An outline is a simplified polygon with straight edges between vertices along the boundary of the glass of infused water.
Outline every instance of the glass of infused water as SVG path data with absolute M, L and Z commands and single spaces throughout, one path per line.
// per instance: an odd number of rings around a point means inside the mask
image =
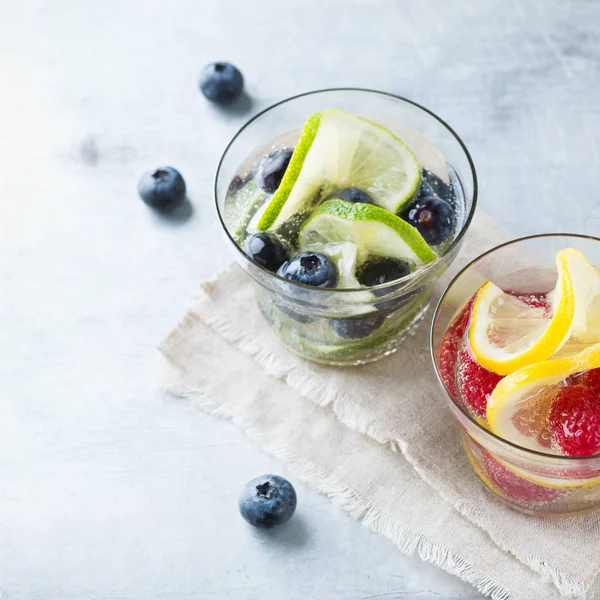
M 444 398 L 460 425 L 466 456 L 488 491 L 512 507 L 536 515 L 559 516 L 583 513 L 600 507 L 600 271 L 600 239 L 580 235 L 549 234 L 515 240 L 483 254 L 457 275 L 441 298 L 434 316 L 431 335 L 432 357 Z
M 216 173 L 215 194 L 219 218 L 239 263 L 253 281 L 260 310 L 268 324 L 287 348 L 309 360 L 336 365 L 355 365 L 373 361 L 395 351 L 404 339 L 418 326 L 428 308 L 432 287 L 456 256 L 475 209 L 477 193 L 476 173 L 469 153 L 456 133 L 435 114 L 408 100 L 381 92 L 359 89 L 333 89 L 302 94 L 279 103 L 258 114 L 241 129 L 226 148 Z

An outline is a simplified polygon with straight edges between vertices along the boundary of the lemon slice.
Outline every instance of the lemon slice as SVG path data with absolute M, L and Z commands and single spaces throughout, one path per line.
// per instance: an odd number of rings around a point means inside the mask
M 436 256 L 417 230 L 405 221 L 382 208 L 373 205 L 347 202 L 342 200 L 330 200 L 323 203 L 304 224 L 299 232 L 298 243 L 301 250 L 317 249 L 331 243 L 352 243 L 356 248 L 356 261 L 360 264 L 372 255 L 403 259 L 408 262 L 413 270 L 434 260 Z
M 568 343 L 576 343 L 591 344 L 600 342 L 600 273 L 587 259 L 582 253 L 574 249 L 566 249 L 561 252 L 567 261 L 573 284 L 575 300 L 575 312 L 573 321 L 571 338 Z
M 324 110 L 309 117 L 304 127 L 280 186 L 272 198 L 258 225 L 261 230 L 276 229 L 296 214 L 310 211 L 333 191 L 348 187 L 356 187 L 368 193 L 377 205 L 395 213 L 414 196 L 420 185 L 420 168 L 414 153 L 401 140 L 388 130 L 363 118 L 338 110 Z
M 469 344 L 478 363 L 487 369 L 500 375 L 506 375 L 525 366 L 548 359 L 568 341 L 575 316 L 575 299 L 573 281 L 570 273 L 568 256 L 562 251 L 557 254 L 558 281 L 556 288 L 548 296 L 551 306 L 549 312 L 545 307 L 528 303 L 521 299 L 505 292 L 492 282 L 485 283 L 477 294 L 473 307 L 469 332 Z
M 600 343 L 590 346 L 579 354 L 564 358 L 557 358 L 529 365 L 513 372 L 498 383 L 488 400 L 486 414 L 489 427 L 493 433 L 523 447 L 546 452 L 553 452 L 549 440 L 541 439 L 536 434 L 535 427 L 530 426 L 535 418 L 543 418 L 548 411 L 553 395 L 551 388 L 572 374 L 600 368 Z

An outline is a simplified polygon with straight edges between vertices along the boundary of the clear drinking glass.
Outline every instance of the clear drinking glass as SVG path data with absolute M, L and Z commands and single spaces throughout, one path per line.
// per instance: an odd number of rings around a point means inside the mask
M 404 338 L 418 325 L 427 309 L 433 284 L 455 258 L 475 210 L 477 191 L 477 181 L 473 162 L 464 144 L 452 129 L 438 117 L 426 109 L 408 100 L 382 92 L 360 89 L 331 89 L 312 92 L 290 98 L 272 106 L 251 119 L 235 136 L 226 148 L 218 167 L 215 180 L 215 194 L 217 210 L 223 229 L 233 248 L 236 260 L 253 281 L 260 310 L 271 328 L 289 349 L 305 358 L 322 363 L 340 365 L 356 365 L 376 360 L 395 351 Z M 435 164 L 447 166 L 455 179 L 451 182 L 462 194 L 457 226 L 451 241 L 432 263 L 402 279 L 370 288 L 352 289 L 324 289 L 311 287 L 287 280 L 267 270 L 249 258 L 235 241 L 235 234 L 228 228 L 225 203 L 228 189 L 233 179 L 252 165 L 252 157 L 263 155 L 272 147 L 274 138 L 285 139 L 286 144 L 294 145 L 308 116 L 317 111 L 333 108 L 356 114 L 388 127 L 399 135 L 413 150 L 422 166 Z M 367 335 L 355 335 L 362 328 L 372 332 Z
M 597 268 L 600 264 L 600 239 L 586 236 L 561 234 L 547 234 L 518 239 L 497 247 L 480 256 L 464 268 L 449 285 L 436 307 L 431 332 L 431 353 L 442 394 L 459 424 L 466 454 L 478 476 L 489 491 L 510 506 L 526 513 L 547 516 L 566 516 L 584 513 L 600 507 L 600 455 L 591 457 L 572 457 L 546 453 L 525 448 L 497 436 L 472 417 L 461 398 L 453 396 L 441 377 L 440 352 L 444 336 L 451 323 L 484 282 L 490 280 L 503 289 L 526 294 L 547 293 L 556 286 L 557 272 L 555 260 L 557 251 L 572 247 L 583 253 Z

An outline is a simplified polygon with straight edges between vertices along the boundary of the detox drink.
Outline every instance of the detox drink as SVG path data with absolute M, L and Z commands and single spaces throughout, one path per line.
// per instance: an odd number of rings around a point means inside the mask
M 240 248 L 254 261 L 276 275 L 306 286 L 335 289 L 363 290 L 360 305 L 351 307 L 328 306 L 324 311 L 303 310 L 302 304 L 286 302 L 285 298 L 260 305 L 264 315 L 291 348 L 326 362 L 333 357 L 353 361 L 357 351 L 367 351 L 407 334 L 420 319 L 428 305 L 430 290 L 421 286 L 416 289 L 410 286 L 411 276 L 444 254 L 464 225 L 466 214 L 465 192 L 456 170 L 433 145 L 420 135 L 399 126 L 388 129 L 340 111 L 323 111 L 319 116 L 329 131 L 312 139 L 305 154 L 306 128 L 282 133 L 251 154 L 239 167 L 228 188 L 224 212 L 225 223 Z M 401 286 L 405 279 L 407 292 L 391 300 L 379 300 L 378 286 L 393 282 Z M 290 178 L 287 171 L 300 169 L 298 178 Z M 286 195 L 280 192 L 282 186 L 289 186 Z M 346 151 L 335 151 L 340 145 L 347 146 Z M 323 144 L 322 151 L 314 144 Z
M 465 294 L 455 310 L 435 351 L 435 363 L 445 390 L 462 413 L 460 421 L 465 423 L 463 438 L 467 456 L 487 488 L 512 505 L 536 513 L 561 514 L 588 510 L 600 504 L 600 324 L 600 273 L 582 251 L 572 247 L 561 248 L 555 254 L 553 264 L 544 261 L 532 267 L 526 264 L 537 259 L 521 250 L 510 253 L 510 246 L 499 251 L 498 270 L 487 269 L 492 278 L 486 281 L 475 267 L 466 269 L 449 289 L 447 296 L 461 297 L 461 287 L 468 289 L 477 281 L 476 293 Z M 440 302 L 439 313 L 447 307 L 447 297 Z M 434 339 L 439 322 L 434 323 Z M 508 266 L 512 262 L 513 276 Z
M 428 307 L 432 284 L 454 258 L 473 211 L 473 175 L 466 186 L 457 166 L 421 130 L 410 128 L 411 122 L 393 122 L 387 103 L 400 101 L 361 90 L 343 90 L 353 96 L 371 95 L 387 104 L 380 117 L 370 108 L 366 114 L 322 106 L 315 111 L 314 99 L 295 128 L 278 127 L 274 118 L 267 129 L 270 134 L 247 149 L 229 172 L 219 204 L 220 215 L 227 233 L 238 249 L 240 262 L 255 280 L 260 311 L 287 348 L 315 361 L 336 364 L 358 364 L 375 360 L 395 350 L 401 341 L 418 325 Z M 419 127 L 439 137 L 441 124 L 428 114 L 419 114 Z M 337 91 L 317 92 L 331 98 Z M 305 103 L 305 97 L 289 101 Z M 410 111 L 423 111 L 411 105 Z

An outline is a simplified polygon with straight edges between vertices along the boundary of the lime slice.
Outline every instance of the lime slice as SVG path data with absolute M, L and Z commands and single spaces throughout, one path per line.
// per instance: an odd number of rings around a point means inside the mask
M 352 203 L 340 200 L 330 200 L 322 204 L 303 225 L 299 233 L 299 250 L 314 249 L 332 243 L 350 242 L 355 245 L 357 254 L 356 260 L 359 265 L 372 255 L 403 259 L 409 263 L 412 270 L 434 260 L 436 256 L 416 229 L 400 218 L 377 206 L 358 203 Z
M 277 228 L 294 215 L 311 210 L 333 191 L 348 187 L 356 187 L 368 193 L 379 206 L 395 213 L 414 196 L 420 186 L 420 167 L 414 154 L 401 140 L 388 130 L 363 118 L 338 110 L 326 110 L 309 116 L 283 179 L 259 223 L 260 230 Z

